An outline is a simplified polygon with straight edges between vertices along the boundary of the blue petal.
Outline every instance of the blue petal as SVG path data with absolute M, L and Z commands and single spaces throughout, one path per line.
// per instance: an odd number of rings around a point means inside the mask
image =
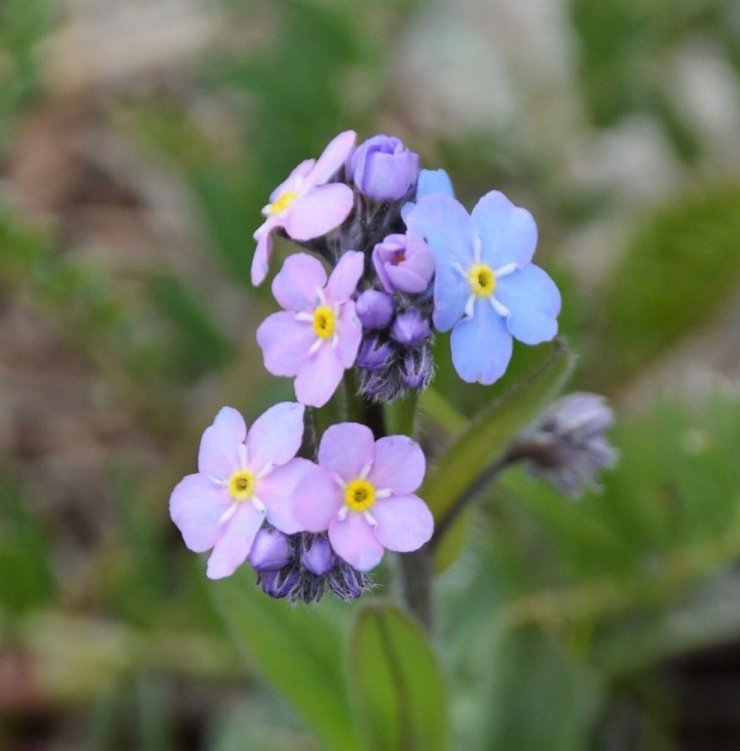
M 475 235 L 475 230 L 470 216 L 462 205 L 454 199 L 440 194 L 434 194 L 421 199 L 406 217 L 406 223 L 409 230 L 423 237 L 436 258 L 438 265 L 455 261 L 466 267 L 473 261 L 473 246 Z
M 497 191 L 491 191 L 482 197 L 472 211 L 472 220 L 480 235 L 482 247 L 482 260 L 496 269 L 513 262 L 521 268 L 530 262 L 534 254 L 537 241 L 537 229 L 535 221 L 530 212 L 523 208 L 516 207 L 504 194 Z
M 476 300 L 473 318 L 459 322 L 452 331 L 451 338 L 452 357 L 455 368 L 462 379 L 468 382 L 477 382 L 488 385 L 494 382 L 503 375 L 511 358 L 513 341 L 504 321 L 494 310 L 487 299 Z
M 519 340 L 527 344 L 535 344 L 552 339 L 557 334 L 558 326 L 556 318 L 561 309 L 561 298 L 558 288 L 546 272 L 536 265 L 530 264 L 524 268 L 499 279 L 495 292 L 495 297 L 512 312 L 507 321 L 507 327 L 511 334 Z
M 454 198 L 454 190 L 449 175 L 442 168 L 437 170 L 421 170 L 419 177 L 416 198 L 417 201 L 426 196 L 434 194 L 441 194 L 449 197 Z
M 433 322 L 438 331 L 449 331 L 463 316 L 466 304 L 471 293 L 469 282 L 449 263 L 437 263 L 434 282 L 434 305 Z

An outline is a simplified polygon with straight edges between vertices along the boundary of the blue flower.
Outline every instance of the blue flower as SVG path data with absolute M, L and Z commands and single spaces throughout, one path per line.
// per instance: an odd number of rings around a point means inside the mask
M 551 339 L 557 334 L 557 318 L 561 305 L 560 293 L 547 273 L 531 262 L 537 241 L 536 223 L 528 210 L 514 206 L 501 192 L 491 191 L 480 199 L 470 215 L 456 199 L 440 194 L 428 195 L 420 200 L 406 218 L 408 229 L 422 236 L 435 256 L 436 268 L 434 287 L 434 326 L 441 331 L 452 330 L 451 341 L 453 364 L 464 381 L 491 384 L 503 375 L 511 358 L 513 337 L 531 346 Z
M 417 190 L 415 198 L 417 202 L 423 198 L 430 195 L 439 194 L 454 198 L 454 189 L 450 178 L 446 171 L 442 169 L 432 170 L 423 169 L 420 173 L 418 179 Z M 406 202 L 401 210 L 401 215 L 404 221 L 416 204 L 412 202 Z

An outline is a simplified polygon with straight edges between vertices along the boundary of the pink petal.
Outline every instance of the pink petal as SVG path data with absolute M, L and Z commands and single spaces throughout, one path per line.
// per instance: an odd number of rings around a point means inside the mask
M 270 203 L 273 203 L 285 193 L 291 191 L 298 192 L 305 183 L 305 179 L 310 174 L 316 163 L 316 159 L 308 159 L 303 161 L 296 167 L 292 171 L 286 180 L 276 187 L 270 195 Z
M 344 368 L 337 352 L 328 340 L 320 346 L 320 348 L 305 361 L 294 382 L 296 397 L 302 404 L 315 407 L 323 407 L 333 395 L 340 383 L 344 372 Z
M 216 544 L 208 561 L 207 570 L 207 576 L 212 579 L 218 579 L 231 575 L 246 559 L 254 542 L 256 536 L 264 520 L 264 512 L 259 512 L 251 502 L 242 502 L 229 520 L 224 523 L 224 533 Z
M 381 438 L 375 444 L 373 463 L 368 479 L 379 489 L 390 488 L 397 495 L 412 493 L 421 485 L 425 472 L 426 463 L 423 452 L 418 444 L 410 438 L 404 435 L 395 435 Z
M 432 535 L 434 526 L 433 516 L 424 501 L 415 495 L 392 496 L 392 497 L 380 500 L 371 508 L 371 513 L 376 520 L 375 535 L 378 541 L 387 549 L 398 552 L 408 552 L 416 550 L 429 541 Z
M 295 240 L 306 241 L 323 235 L 342 224 L 352 209 L 354 201 L 352 190 L 344 184 L 334 183 L 313 188 L 306 194 L 296 199 L 286 212 L 281 218 L 281 222 L 289 236 Z
M 296 521 L 301 531 L 316 532 L 326 531 L 332 519 L 336 518 L 337 514 L 343 503 L 340 488 L 332 474 L 327 470 L 311 462 L 307 462 L 310 466 L 305 469 L 300 482 L 296 484 L 290 499 L 290 505 L 293 517 Z
M 356 315 L 354 302 L 348 301 L 342 305 L 339 315 L 337 353 L 344 367 L 349 368 L 354 364 L 362 337 L 362 327 Z
M 326 283 L 326 274 L 322 265 L 316 258 L 304 253 L 299 253 L 288 257 L 273 282 L 272 291 L 276 300 L 285 310 L 297 312 L 313 310 L 317 303 L 317 288 L 322 289 Z
M 224 487 L 215 485 L 206 475 L 198 473 L 186 476 L 175 488 L 171 495 L 169 505 L 171 518 L 180 531 L 187 547 L 191 550 L 199 553 L 208 550 L 214 546 L 221 534 L 219 520 L 229 507 L 232 501 Z
M 361 571 L 367 571 L 377 566 L 383 557 L 384 549 L 377 539 L 372 529 L 361 513 L 350 512 L 344 520 L 335 519 L 329 524 L 328 534 L 331 545 L 337 554 L 353 567 Z
M 346 482 L 350 482 L 358 477 L 366 466 L 372 462 L 375 443 L 373 433 L 367 426 L 357 423 L 348 422 L 331 426 L 324 433 L 319 446 L 318 457 L 319 464 L 326 469 L 336 473 Z
M 198 459 L 199 472 L 214 478 L 225 480 L 229 478 L 233 472 L 240 468 L 239 445 L 243 443 L 247 430 L 244 420 L 238 411 L 230 407 L 223 407 L 217 415 L 212 425 L 205 430 L 201 440 Z
M 292 459 L 300 448 L 304 431 L 304 406 L 293 402 L 282 402 L 271 407 L 256 420 L 249 431 L 246 442 L 249 466 L 253 471 L 258 472 L 267 464 L 282 465 Z
M 286 312 L 279 312 L 269 316 L 257 329 L 257 341 L 262 350 L 265 368 L 273 375 L 295 377 L 309 357 L 309 350 L 317 338 L 310 322 L 302 322 L 296 321 L 293 314 Z
M 266 476 L 258 481 L 256 493 L 267 507 L 267 520 L 278 529 L 287 534 L 293 534 L 305 529 L 297 520 L 292 511 L 294 498 L 305 493 L 305 489 L 315 483 L 314 469 L 318 469 L 314 463 L 302 458 L 296 458 L 275 469 Z
M 331 304 L 343 303 L 348 300 L 355 291 L 364 270 L 364 254 L 356 251 L 346 251 L 340 258 L 326 285 L 326 299 Z
M 352 150 L 356 140 L 356 132 L 349 130 L 337 135 L 326 147 L 308 176 L 308 180 L 314 185 L 320 185 L 328 181 L 339 169 L 345 162 Z
M 269 260 L 272 250 L 272 240 L 271 233 L 279 224 L 272 217 L 263 223 L 253 235 L 253 239 L 257 240 L 257 246 L 252 260 L 251 271 L 251 281 L 254 286 L 258 286 L 265 278 L 267 274 L 269 266 Z

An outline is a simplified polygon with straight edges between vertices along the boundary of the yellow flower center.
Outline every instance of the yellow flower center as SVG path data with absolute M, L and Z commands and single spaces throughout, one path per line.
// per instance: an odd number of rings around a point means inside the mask
M 238 470 L 232 474 L 228 484 L 229 493 L 234 499 L 242 501 L 250 499 L 254 492 L 255 488 L 255 477 L 253 473 L 247 470 Z
M 345 486 L 344 497 L 345 503 L 351 510 L 360 512 L 368 509 L 374 505 L 376 497 L 375 489 L 372 483 L 364 479 L 355 479 Z
M 269 209 L 270 214 L 274 216 L 283 212 L 296 200 L 298 194 L 294 191 L 286 191 L 279 196 L 274 202 L 270 204 Z
M 321 338 L 329 338 L 334 334 L 336 326 L 336 316 L 333 310 L 328 305 L 321 305 L 314 310 L 313 319 L 313 331 Z
M 468 278 L 472 293 L 478 297 L 487 297 L 493 294 L 496 287 L 496 278 L 492 269 L 487 264 L 474 264 L 468 273 Z

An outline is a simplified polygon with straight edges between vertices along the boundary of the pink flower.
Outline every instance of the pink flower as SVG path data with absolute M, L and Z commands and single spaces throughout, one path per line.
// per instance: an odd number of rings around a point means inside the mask
M 196 552 L 213 551 L 208 561 L 207 576 L 214 579 L 230 576 L 248 556 L 256 536 L 265 520 L 283 532 L 291 534 L 300 530 L 290 511 L 291 494 L 313 485 L 310 474 L 321 472 L 312 462 L 294 458 L 302 442 L 304 406 L 286 402 L 273 406 L 254 422 L 249 433 L 240 412 L 230 407 L 221 408 L 212 425 L 203 432 L 198 459 L 198 473 L 186 476 L 175 488 L 170 499 L 170 516 L 180 531 L 187 547 Z
M 405 435 L 383 437 L 376 442 L 369 427 L 355 423 L 344 423 L 327 428 L 321 441 L 318 456 L 319 465 L 326 471 L 326 479 L 315 484 L 311 491 L 292 499 L 292 514 L 307 532 L 327 531 L 331 544 L 337 554 L 357 570 L 366 571 L 376 566 L 387 549 L 398 552 L 408 552 L 418 549 L 430 539 L 433 531 L 433 517 L 424 501 L 413 493 L 421 484 L 425 471 L 425 458 L 419 445 Z
M 253 236 L 257 243 L 251 269 L 251 280 L 254 285 L 259 285 L 267 275 L 269 257 L 272 249 L 271 231 L 280 228 L 284 229 L 288 236 L 299 241 L 305 241 L 322 236 L 341 224 L 351 211 L 354 200 L 352 190 L 346 185 L 339 183 L 327 184 L 345 162 L 354 147 L 356 136 L 355 131 L 344 131 L 335 137 L 327 146 L 318 160 L 306 160 L 296 167 L 285 181 L 274 190 L 270 197 L 270 203 L 261 210 L 266 220 L 255 232 Z
M 350 299 L 364 270 L 364 256 L 360 252 L 348 251 L 343 254 L 328 280 L 323 267 L 317 259 L 303 253 L 289 256 L 273 281 L 272 292 L 284 311 L 270 315 L 257 329 L 257 341 L 262 350 L 266 369 L 274 375 L 295 377 L 294 387 L 297 400 L 306 405 L 320 407 L 327 403 L 337 388 L 346 369 L 352 366 L 356 358 L 362 334 L 361 326 L 356 316 L 354 302 Z

